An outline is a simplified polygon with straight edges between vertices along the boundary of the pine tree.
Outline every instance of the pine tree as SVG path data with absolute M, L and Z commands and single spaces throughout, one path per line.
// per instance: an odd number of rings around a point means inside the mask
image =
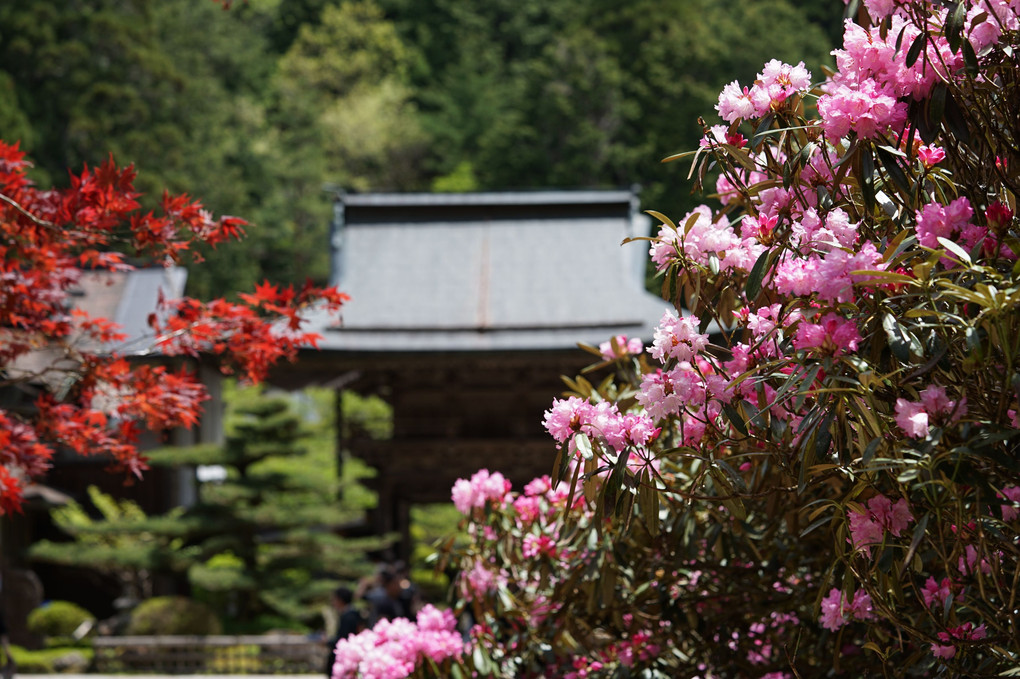
M 338 501 L 337 485 L 317 464 L 309 462 L 307 449 L 300 444 L 309 434 L 286 396 L 260 396 L 236 407 L 224 446 L 207 445 L 157 451 L 151 461 L 160 465 L 200 465 L 223 469 L 222 479 L 201 483 L 198 501 L 184 512 L 181 519 L 189 525 L 188 544 L 198 548 L 198 555 L 188 570 L 188 579 L 196 592 L 222 605 L 230 618 L 249 623 L 262 616 L 304 621 L 316 614 L 315 603 L 324 601 L 338 580 L 353 580 L 370 569 L 364 552 L 384 546 L 379 538 L 362 539 L 341 537 L 335 530 L 360 518 L 360 509 Z

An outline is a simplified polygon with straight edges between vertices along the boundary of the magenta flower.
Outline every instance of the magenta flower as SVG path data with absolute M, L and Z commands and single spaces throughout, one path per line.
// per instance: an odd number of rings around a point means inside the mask
M 901 498 L 895 503 L 881 495 L 876 495 L 868 501 L 866 508 L 849 510 L 847 518 L 850 532 L 850 541 L 854 548 L 869 556 L 871 545 L 879 544 L 883 541 L 886 530 L 895 537 L 899 537 L 913 519 L 906 498 Z
M 498 505 L 502 505 L 511 488 L 510 482 L 499 472 L 490 473 L 486 468 L 475 473 L 470 480 L 458 479 L 453 486 L 451 494 L 453 503 L 460 512 L 466 515 L 470 515 L 473 508 L 484 508 L 487 501 L 491 501 Z
M 821 318 L 819 323 L 801 322 L 793 339 L 794 347 L 798 350 L 817 348 L 821 353 L 839 356 L 855 350 L 862 339 L 853 321 L 842 317 L 830 312 Z
M 973 211 L 967 198 L 961 196 L 945 206 L 935 202 L 924 206 L 923 210 L 916 212 L 916 224 L 915 228 L 920 244 L 929 248 L 936 249 L 940 247 L 937 238 L 951 239 L 970 225 L 970 221 L 973 216 Z
M 1003 521 L 1012 521 L 1017 517 L 1019 512 L 1017 507 L 1020 502 L 1020 487 L 1014 486 L 1010 486 L 1002 489 L 998 496 L 1013 503 L 1000 505 Z
M 942 583 L 938 583 L 930 575 L 921 591 L 926 606 L 930 609 L 937 606 L 940 608 L 944 607 L 948 601 L 952 601 L 953 597 L 951 581 L 947 578 L 943 578 Z
M 869 620 L 874 618 L 870 596 L 865 592 L 859 591 L 851 601 L 846 600 L 841 590 L 837 588 L 832 588 L 827 596 L 822 600 L 819 621 L 824 628 L 832 631 L 836 631 L 852 619 L 863 620 Z
M 640 338 L 629 338 L 625 335 L 618 335 L 615 337 L 617 349 L 614 349 L 612 341 L 608 341 L 601 343 L 599 349 L 603 358 L 608 361 L 639 354 L 643 351 L 644 347 Z

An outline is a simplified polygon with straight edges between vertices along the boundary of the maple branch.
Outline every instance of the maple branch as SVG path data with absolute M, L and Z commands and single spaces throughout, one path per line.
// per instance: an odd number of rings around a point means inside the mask
M 57 224 L 39 218 L 32 214 L 18 203 L 7 195 L 0 192 L 0 200 L 6 203 L 38 225 L 48 229 L 58 230 Z

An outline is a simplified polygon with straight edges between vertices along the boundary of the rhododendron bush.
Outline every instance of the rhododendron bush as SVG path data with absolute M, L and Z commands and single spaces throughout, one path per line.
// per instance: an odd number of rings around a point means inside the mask
M 307 285 L 300 292 L 265 284 L 236 302 L 165 298 L 149 319 L 152 335 L 149 345 L 122 346 L 126 337 L 115 324 L 75 308 L 74 292 L 85 271 L 129 271 L 132 260 L 170 265 L 182 260 L 197 242 L 216 244 L 242 236 L 245 221 L 232 217 L 213 218 L 199 203 L 184 196 L 163 195 L 160 213 L 142 211 L 133 184 L 135 170 L 117 167 L 112 160 L 71 175 L 69 188 L 45 190 L 34 186 L 25 173 L 30 164 L 16 144 L 0 144 L 0 388 L 6 396 L 0 405 L 0 514 L 20 509 L 23 487 L 47 470 L 58 447 L 86 455 L 105 456 L 115 465 L 137 475 L 146 467 L 136 443 L 142 431 L 194 426 L 207 392 L 193 371 L 156 360 L 178 356 L 217 356 L 223 369 L 250 381 L 261 380 L 274 362 L 295 356 L 299 347 L 315 343 L 316 336 L 301 330 L 301 310 L 315 303 L 337 311 L 346 297 L 334 290 Z M 7 398 L 18 393 L 33 395 L 28 399 Z M 128 360 L 127 355 L 151 358 L 147 361 Z
M 514 493 L 497 473 L 484 471 L 455 485 L 453 499 L 465 515 L 466 543 L 445 545 L 442 562 L 457 569 L 456 607 L 474 622 L 453 676 L 618 677 L 998 676 L 1020 667 L 1020 402 L 1020 240 L 1017 229 L 1020 1 L 942 2 L 866 0 L 847 24 L 835 71 L 819 83 L 801 64 L 767 63 L 754 82 L 726 85 L 699 149 L 670 159 L 690 159 L 696 188 L 714 181 L 717 202 L 675 219 L 652 212 L 662 225 L 650 248 L 675 311 L 665 314 L 650 346 L 641 350 L 620 337 L 591 352 L 613 373 L 600 382 L 578 377 L 546 413 L 545 424 L 559 450 L 551 474 Z M 413 671 L 428 676 L 430 667 L 420 661 Z

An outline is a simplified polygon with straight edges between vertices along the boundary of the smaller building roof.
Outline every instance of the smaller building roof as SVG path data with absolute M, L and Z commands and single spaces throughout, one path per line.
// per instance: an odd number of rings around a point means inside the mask
M 550 350 L 573 349 L 579 342 L 597 344 L 618 333 L 648 339 L 668 304 L 643 289 L 647 248 L 642 242 L 620 246 L 624 238 L 649 235 L 651 220 L 637 212 L 636 194 L 629 191 L 542 191 L 462 194 L 364 194 L 343 196 L 337 205 L 337 219 L 333 228 L 333 283 L 350 296 L 340 327 L 323 316 L 311 320 L 324 337 L 320 350 L 350 352 L 397 351 L 401 352 Z

